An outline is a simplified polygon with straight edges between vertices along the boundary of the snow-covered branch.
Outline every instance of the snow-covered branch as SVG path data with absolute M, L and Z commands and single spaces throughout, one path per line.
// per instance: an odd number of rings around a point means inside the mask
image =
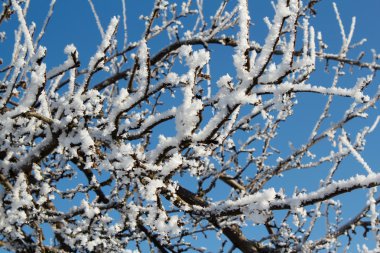
M 107 2 L 107 12 L 99 3 L 90 0 L 86 4 L 95 32 L 88 38 L 67 35 L 59 30 L 62 24 L 68 32 L 78 31 L 83 20 L 75 15 L 63 21 L 58 17 L 76 11 L 76 7 L 54 0 L 46 2 L 46 19 L 39 20 L 34 12 L 44 4 L 33 0 L 5 0 L 0 15 L 0 42 L 2 47 L 0 60 L 0 249 L 21 252 L 176 252 L 234 251 L 249 252 L 279 252 L 350 251 L 354 241 L 363 244 L 360 249 L 369 250 L 362 240 L 375 241 L 373 252 L 380 250 L 379 193 L 380 175 L 374 150 L 378 150 L 378 104 L 380 99 L 378 54 L 373 49 L 368 60 L 365 39 L 354 42 L 360 19 L 353 17 L 346 31 L 346 19 L 336 4 L 328 7 L 335 11 L 337 34 L 322 36 L 330 31 L 317 31 L 328 12 L 317 0 L 276 0 L 272 5 L 268 2 L 256 3 L 247 0 L 210 2 L 185 0 L 179 1 L 155 0 L 147 14 L 139 15 L 136 3 L 123 0 Z M 69 39 L 66 46 L 58 50 L 51 42 Z M 364 228 L 365 234 L 356 233 L 356 227 Z M 111 10 L 115 11 L 113 18 L 106 17 Z M 149 3 L 141 1 L 139 8 Z

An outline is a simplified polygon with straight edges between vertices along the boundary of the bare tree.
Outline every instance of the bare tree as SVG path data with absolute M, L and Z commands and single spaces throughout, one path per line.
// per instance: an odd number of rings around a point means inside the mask
M 264 19 L 268 29 L 264 38 L 255 37 L 248 0 L 229 1 L 225 0 L 204 4 L 202 0 L 184 2 L 155 0 L 150 15 L 140 17 L 146 25 L 138 41 L 129 41 L 127 12 L 125 0 L 120 1 L 120 16 L 112 18 L 107 27 L 103 27 L 95 3 L 88 1 L 102 40 L 91 59 L 81 59 L 80 53 L 72 43 L 63 50 L 68 59 L 56 67 L 47 66 L 45 58 L 49 56 L 49 48 L 41 45 L 45 34 L 55 34 L 47 28 L 56 6 L 53 0 L 44 23 L 38 27 L 26 18 L 30 4 L 41 4 L 28 0 L 2 0 L 3 6 L 0 15 L 0 28 L 6 22 L 19 24 L 14 32 L 0 32 L 1 40 L 14 39 L 13 48 L 1 48 L 0 53 L 12 55 L 0 63 L 0 247 L 17 252 L 127 252 L 136 251 L 185 252 L 227 251 L 258 252 L 333 252 L 356 248 L 352 242 L 357 238 L 371 238 L 373 252 L 379 252 L 380 246 L 377 187 L 380 183 L 380 174 L 366 159 L 365 147 L 380 118 L 376 109 L 380 94 L 373 81 L 380 67 L 375 51 L 371 61 L 365 61 L 364 53 L 352 58 L 350 52 L 362 46 L 365 41 L 353 42 L 355 18 L 349 30 L 345 29 L 337 8 L 333 5 L 342 42 L 339 52 L 330 52 L 320 32 L 316 32 L 311 24 L 320 18 L 318 8 L 319 0 L 279 0 L 273 4 L 274 16 Z M 297 121 L 288 135 L 281 131 L 301 109 L 319 112 L 318 116 Z M 220 51 L 232 52 L 226 62 L 213 62 L 212 58 Z M 343 200 L 360 189 L 365 190 L 364 201 Z M 307 139 L 297 138 L 298 130 L 309 124 Z M 369 246 L 359 239 L 359 250 L 370 253 Z M 316 105 L 305 105 L 302 98 L 312 98 Z M 152 43 L 160 43 L 162 50 L 152 50 Z M 219 76 L 212 72 L 217 67 L 225 73 Z M 329 82 L 322 82 L 322 75 L 330 76 Z M 335 105 L 341 110 L 337 117 Z M 287 145 L 296 139 L 299 143 Z

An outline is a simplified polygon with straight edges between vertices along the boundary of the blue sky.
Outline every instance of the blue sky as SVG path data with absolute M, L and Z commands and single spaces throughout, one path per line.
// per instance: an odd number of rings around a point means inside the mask
M 90 57 L 96 52 L 97 46 L 102 40 L 87 0 L 57 0 L 55 11 L 41 44 L 47 47 L 48 51 L 46 59 L 49 69 L 62 63 L 66 58 L 63 50 L 67 44 L 73 43 L 77 47 L 82 66 L 86 66 Z M 379 19 L 380 1 L 376 0 L 342 0 L 336 1 L 347 32 L 353 15 L 357 17 L 357 24 L 353 41 L 357 42 L 366 37 L 367 42 L 359 49 L 348 55 L 355 59 L 362 49 L 367 53 L 364 58 L 367 62 L 372 60 L 370 52 L 371 48 L 380 48 L 380 24 Z M 326 100 L 321 101 L 319 96 L 305 95 L 298 98 L 300 106 L 296 107 L 295 115 L 278 130 L 283 137 L 278 139 L 278 145 L 286 145 L 290 141 L 296 145 L 300 145 L 308 138 L 312 127 L 323 107 Z M 341 38 L 339 28 L 332 6 L 332 1 L 324 0 L 316 6 L 318 15 L 316 19 L 312 19 L 311 23 L 317 31 L 321 31 L 325 40 L 329 46 L 328 52 L 337 53 L 341 44 Z M 141 14 L 148 15 L 152 8 L 152 0 L 142 1 L 127 0 L 128 42 L 136 41 L 141 38 L 144 27 L 144 21 L 137 19 Z M 273 11 L 268 1 L 255 1 L 249 1 L 250 13 L 254 24 L 251 28 L 251 38 L 261 43 L 264 41 L 267 30 L 262 18 L 266 16 L 272 17 Z M 211 72 L 215 84 L 218 77 L 226 73 L 234 74 L 232 62 L 232 55 L 233 49 L 226 49 L 217 46 L 212 48 L 211 57 Z M 121 1 L 113 0 L 93 0 L 95 6 L 105 30 L 112 16 L 122 16 Z M 37 24 L 37 32 L 41 27 L 49 6 L 49 1 L 41 0 L 31 1 L 31 6 L 27 19 Z M 0 45 L 0 56 L 8 63 L 13 42 L 12 31 L 17 24 L 13 16 L 13 20 L 0 26 L 0 31 L 5 30 L 8 35 L 8 39 Z M 379 163 L 378 156 L 380 134 L 375 132 L 368 141 L 366 150 L 363 155 L 374 169 Z M 344 196 L 346 215 L 352 214 L 366 202 L 365 197 L 366 191 L 358 191 L 350 195 Z M 292 188 L 295 184 L 307 187 L 315 176 L 319 176 L 318 172 L 304 172 L 294 171 L 285 185 L 279 186 Z M 332 81 L 332 76 L 321 71 L 313 75 L 311 81 L 315 81 L 319 85 L 328 85 Z M 363 171 L 353 168 L 359 166 L 354 159 L 348 159 L 345 165 L 347 167 L 340 177 L 346 177 Z M 153 54 L 165 46 L 168 40 L 160 37 L 147 44 Z M 346 101 L 338 99 L 336 110 L 332 112 L 332 119 L 339 119 L 343 110 L 347 106 Z M 215 7 L 215 0 L 204 0 L 206 16 L 211 14 Z M 347 81 L 347 87 L 353 86 L 357 77 L 356 74 L 348 74 L 343 80 Z M 349 124 L 353 128 L 363 128 L 363 122 L 356 121 Z M 323 68 L 325 63 L 321 62 L 319 67 Z M 379 77 L 374 84 L 379 85 Z M 274 180 L 274 187 L 279 187 Z M 120 28 L 118 34 L 123 35 Z M 98 76 L 100 81 L 103 76 Z M 315 152 L 323 152 L 322 149 Z M 277 183 L 283 184 L 283 180 Z

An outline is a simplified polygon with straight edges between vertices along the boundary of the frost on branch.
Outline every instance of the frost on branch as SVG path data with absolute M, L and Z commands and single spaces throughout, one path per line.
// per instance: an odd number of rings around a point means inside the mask
M 228 1 L 153 1 L 150 13 L 138 13 L 136 3 L 110 1 L 109 8 L 121 11 L 107 21 L 97 1 L 89 1 L 89 13 L 101 36 L 86 38 L 86 48 L 82 47 L 82 36 L 56 52 L 47 37 L 64 40 L 54 21 L 56 10 L 75 12 L 77 7 L 51 0 L 44 23 L 38 22 L 33 9 L 44 4 L 36 1 L 5 0 L 0 15 L 0 121 L 0 248 L 17 252 L 210 252 L 319 252 L 380 252 L 379 197 L 380 174 L 375 154 L 378 149 L 378 101 L 380 97 L 378 54 L 366 46 L 365 39 L 355 37 L 355 29 L 360 29 L 354 17 L 348 27 L 336 3 L 328 7 L 335 12 L 336 23 L 328 23 L 340 33 L 326 35 L 330 31 L 319 31 L 320 24 L 330 14 L 318 1 L 278 0 L 272 3 L 262 1 L 263 10 L 248 0 Z M 70 20 L 62 21 L 71 33 L 70 26 L 82 21 L 73 14 Z

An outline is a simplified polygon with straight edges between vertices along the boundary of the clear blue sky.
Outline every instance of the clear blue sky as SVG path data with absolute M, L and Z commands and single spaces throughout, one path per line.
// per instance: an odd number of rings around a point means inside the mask
M 101 38 L 87 0 L 57 0 L 55 11 L 41 44 L 47 47 L 48 51 L 46 59 L 49 69 L 62 63 L 66 58 L 63 50 L 67 44 L 74 43 L 78 50 L 82 66 L 86 66 L 90 57 L 95 53 Z M 367 37 L 367 43 L 358 50 L 354 51 L 349 57 L 356 58 L 361 50 L 366 51 L 365 60 L 371 61 L 370 49 L 374 48 L 380 50 L 380 23 L 379 19 L 380 1 L 376 0 L 336 0 L 347 32 L 353 15 L 357 17 L 356 31 L 354 37 L 355 42 Z M 288 141 L 292 141 L 297 146 L 307 139 L 314 123 L 322 109 L 325 101 L 318 100 L 313 96 L 301 96 L 294 116 L 279 130 L 283 137 L 278 139 L 278 145 L 287 145 Z M 337 53 L 341 44 L 341 38 L 338 25 L 332 6 L 332 1 L 324 0 L 316 6 L 318 15 L 316 19 L 312 19 L 311 23 L 317 31 L 321 31 L 325 40 L 329 46 L 328 52 Z M 152 8 L 152 0 L 127 0 L 128 42 L 136 41 L 141 38 L 145 23 L 137 18 L 142 14 L 147 16 Z M 263 17 L 267 16 L 271 18 L 273 13 L 269 1 L 255 0 L 249 0 L 250 12 L 254 24 L 251 28 L 251 38 L 260 42 L 264 41 L 266 30 Z M 226 73 L 233 75 L 231 48 L 225 51 L 220 47 L 212 48 L 211 72 L 214 85 L 218 77 Z M 122 17 L 121 1 L 113 0 L 93 0 L 104 29 L 106 28 L 112 16 L 118 15 Z M 28 21 L 34 21 L 37 25 L 37 32 L 40 29 L 49 7 L 49 0 L 32 0 L 28 17 Z M 364 156 L 373 168 L 379 165 L 380 134 L 376 133 L 369 138 Z M 6 30 L 9 38 L 0 45 L 0 55 L 7 64 L 13 44 L 12 31 L 17 23 L 13 17 L 12 21 L 0 26 L 0 31 Z M 358 191 L 353 194 L 342 198 L 345 202 L 344 210 L 348 211 L 346 215 L 352 214 L 366 202 L 365 197 L 366 191 Z M 305 177 L 303 172 L 299 174 L 296 170 L 293 176 L 289 178 L 288 185 L 280 185 L 290 188 L 296 184 L 307 187 L 315 175 L 311 172 Z M 322 70 L 318 72 L 322 74 L 314 75 L 311 80 L 315 81 L 317 85 L 328 85 L 332 79 L 332 75 L 325 75 Z M 153 54 L 165 46 L 168 40 L 160 38 L 148 44 Z M 211 14 L 215 7 L 214 3 L 220 1 L 210 0 L 205 0 L 205 7 L 206 17 Z M 353 160 L 346 163 L 348 175 L 355 174 L 354 166 L 360 166 Z M 345 104 L 338 102 L 338 107 L 332 116 L 333 120 L 341 117 L 340 112 L 344 109 L 339 107 Z M 357 76 L 348 74 L 347 79 L 347 87 L 353 85 Z M 357 128 L 362 126 L 360 122 L 353 122 L 352 127 Z M 121 36 L 123 31 L 119 29 L 119 33 Z M 356 169 L 357 173 L 362 171 Z M 378 79 L 376 84 L 380 83 Z

